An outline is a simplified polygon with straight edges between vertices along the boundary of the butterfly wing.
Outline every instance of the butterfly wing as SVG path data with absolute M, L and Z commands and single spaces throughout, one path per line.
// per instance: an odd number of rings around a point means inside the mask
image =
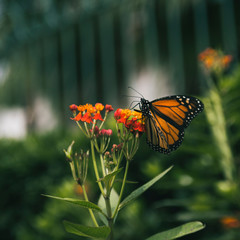
M 190 123 L 194 117 L 203 110 L 204 106 L 202 102 L 196 98 L 180 95 L 178 96 L 173 96 L 157 99 L 149 103 L 149 111 L 146 118 L 146 126 L 147 143 L 156 151 L 164 153 L 169 153 L 172 151 L 177 149 L 181 144 L 184 137 L 184 130 Z

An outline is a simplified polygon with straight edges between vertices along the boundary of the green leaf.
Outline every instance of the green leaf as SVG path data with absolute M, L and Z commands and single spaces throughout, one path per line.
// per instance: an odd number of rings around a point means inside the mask
M 63 221 L 64 226 L 66 231 L 73 234 L 80 236 L 88 237 L 93 238 L 101 238 L 106 239 L 110 232 L 111 231 L 109 227 L 105 226 L 97 227 L 93 227 L 85 226 L 69 222 L 70 221 Z
M 171 166 L 166 170 L 148 182 L 137 189 L 135 190 L 122 201 L 119 207 L 119 211 L 121 209 L 134 200 L 143 193 L 155 183 L 162 178 L 165 174 L 171 170 L 173 166 Z
M 193 222 L 191 222 L 166 231 L 159 233 L 156 234 L 146 239 L 147 240 L 170 240 L 174 239 L 190 234 L 198 231 L 204 228 L 205 227 L 201 222 L 197 221 Z
M 84 208 L 86 208 L 98 211 L 99 212 L 103 213 L 101 209 L 102 208 L 100 208 L 95 204 L 88 201 L 76 199 L 70 198 L 65 198 L 59 197 L 48 195 L 41 194 L 44 196 L 55 199 L 65 201 L 71 203 L 76 204 Z
M 108 184 L 113 178 L 115 176 L 123 169 L 121 168 L 117 170 L 112 172 L 113 173 L 111 173 L 107 175 L 103 178 L 102 178 L 98 181 L 102 181 L 106 184 L 104 185 L 108 185 Z

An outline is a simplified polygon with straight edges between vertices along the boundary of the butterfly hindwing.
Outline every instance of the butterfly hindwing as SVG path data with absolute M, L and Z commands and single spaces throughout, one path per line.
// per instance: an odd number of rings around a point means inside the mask
M 160 121 L 162 122 L 164 121 L 165 128 L 163 128 L 155 118 L 151 117 L 146 119 L 145 128 L 146 126 L 146 132 L 147 142 L 148 144 L 153 150 L 164 153 L 169 153 L 179 147 L 183 139 L 184 135 L 184 131 L 177 131 L 175 127 L 168 123 L 164 120 Z

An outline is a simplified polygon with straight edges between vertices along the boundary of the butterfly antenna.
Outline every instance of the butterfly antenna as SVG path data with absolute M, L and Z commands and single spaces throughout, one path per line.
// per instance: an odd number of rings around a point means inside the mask
M 139 94 L 143 99 L 144 97 L 142 94 L 132 87 L 129 86 L 128 88 L 132 89 L 134 91 Z
M 120 95 L 123 97 L 127 97 L 138 98 L 142 98 L 138 96 L 133 96 L 125 95 Z
M 132 101 L 129 107 L 129 109 L 133 109 L 140 104 L 140 103 L 137 101 Z M 139 103 L 135 104 L 132 108 L 133 103 L 136 103 L 134 102 L 138 102 Z

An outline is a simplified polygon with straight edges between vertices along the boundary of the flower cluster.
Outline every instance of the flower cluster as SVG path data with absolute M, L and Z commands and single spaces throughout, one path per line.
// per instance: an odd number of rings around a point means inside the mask
M 132 132 L 138 131 L 140 132 L 144 132 L 145 130 L 145 124 L 144 119 L 141 112 L 134 111 L 127 109 L 120 109 L 120 108 L 116 110 L 114 114 L 114 117 L 117 121 L 117 123 L 123 123 L 127 129 L 128 129 Z
M 74 144 L 74 141 L 72 141 L 67 150 L 62 150 L 64 151 L 68 162 L 69 162 L 72 173 L 74 179 L 78 184 L 82 186 L 84 183 L 86 179 L 87 175 L 88 167 L 89 151 L 84 152 L 81 148 L 81 150 L 80 153 L 75 152 L 74 154 L 72 149 Z
M 104 109 L 104 105 L 100 103 L 96 103 L 94 107 L 92 104 L 78 105 L 80 106 L 78 106 L 74 104 L 70 105 L 69 107 L 72 112 L 73 112 L 74 116 L 74 118 L 71 118 L 72 120 L 85 122 L 88 123 L 93 123 L 93 120 L 98 120 L 102 121 L 104 120 L 102 117 L 100 112 Z M 112 106 L 107 104 L 105 107 L 105 109 L 106 113 L 112 111 L 114 111 L 113 110 Z M 78 115 L 77 113 L 78 110 Z
M 110 129 L 103 129 L 101 130 L 97 127 L 99 126 L 95 126 L 94 130 L 90 130 L 91 133 L 93 131 L 95 137 L 97 138 L 102 136 L 106 136 L 110 137 L 112 134 L 112 130 Z
M 232 56 L 230 55 L 225 55 L 221 52 L 211 48 L 207 48 L 207 49 L 200 53 L 198 57 L 199 61 L 202 62 L 205 68 L 210 71 L 217 72 L 221 72 L 227 68 L 232 60 Z
M 90 130 L 90 132 L 93 132 L 94 142 L 95 147 L 97 151 L 98 152 L 103 154 L 107 149 L 110 141 L 110 138 L 112 134 L 112 130 L 110 129 L 104 129 L 100 130 L 97 125 L 93 130 Z
M 228 216 L 223 218 L 222 217 L 221 222 L 224 227 L 224 228 L 228 229 L 235 228 L 240 228 L 240 220 L 234 217 Z

